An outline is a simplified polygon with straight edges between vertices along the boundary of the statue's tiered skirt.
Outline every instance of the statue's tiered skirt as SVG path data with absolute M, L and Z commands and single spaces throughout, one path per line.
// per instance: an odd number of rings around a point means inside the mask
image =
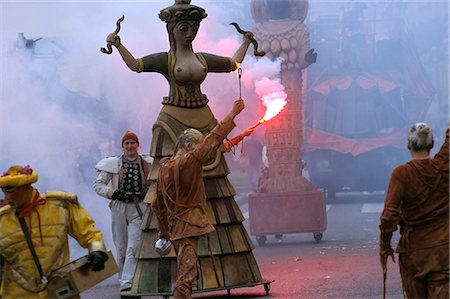
M 197 286 L 194 290 L 209 290 L 238 287 L 244 285 L 262 282 L 260 271 L 252 252 L 254 246 L 242 222 L 245 220 L 234 198 L 236 192 L 227 177 L 230 172 L 224 157 L 222 149 L 216 153 L 204 167 L 204 179 L 207 201 L 207 209 L 209 220 L 215 226 L 215 231 L 205 236 L 200 237 L 198 252 L 199 257 Z M 154 244 L 158 238 L 157 220 L 149 205 L 143 217 L 141 228 L 144 232 L 143 240 L 137 254 L 138 262 L 131 293 L 136 294 L 163 294 L 172 293 L 174 289 L 177 273 L 176 255 L 173 248 L 169 255 L 162 257 L 155 251 Z M 152 182 L 146 201 L 150 201 L 155 189 L 160 160 L 173 154 L 177 136 L 182 133 L 186 126 L 162 112 L 153 128 L 153 138 L 150 152 L 154 159 L 151 171 L 149 176 Z M 217 122 L 213 120 L 207 127 L 196 128 L 205 133 L 209 132 Z

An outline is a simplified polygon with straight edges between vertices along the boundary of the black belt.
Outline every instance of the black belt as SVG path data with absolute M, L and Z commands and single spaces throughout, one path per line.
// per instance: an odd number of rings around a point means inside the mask
M 117 199 L 122 202 L 129 203 L 130 203 L 135 201 L 130 197 L 132 196 L 125 198 L 123 198 Z M 138 200 L 139 202 L 143 201 L 143 198 L 140 198 L 139 196 Z

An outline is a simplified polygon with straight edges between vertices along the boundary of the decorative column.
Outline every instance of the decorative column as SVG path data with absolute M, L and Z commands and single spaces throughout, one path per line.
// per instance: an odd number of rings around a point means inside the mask
M 269 168 L 269 177 L 259 185 L 258 192 L 249 195 L 250 228 L 251 233 L 257 236 L 257 240 L 261 244 L 259 236 L 264 236 L 263 243 L 265 242 L 265 234 L 278 234 L 310 231 L 320 233 L 325 230 L 326 222 L 324 208 L 323 192 L 317 189 L 302 175 L 303 163 L 303 151 L 302 146 L 303 130 L 302 71 L 316 60 L 316 54 L 310 49 L 309 40 L 309 32 L 303 22 L 307 14 L 308 0 L 289 1 L 271 0 L 264 1 L 252 0 L 252 15 L 256 25 L 253 31 L 267 57 L 273 59 L 279 57 L 283 59 L 280 76 L 287 95 L 287 105 L 276 117 L 265 123 L 265 135 Z M 302 218 L 302 210 L 313 215 L 310 222 L 298 223 L 298 217 Z M 279 209 L 280 215 L 276 214 Z

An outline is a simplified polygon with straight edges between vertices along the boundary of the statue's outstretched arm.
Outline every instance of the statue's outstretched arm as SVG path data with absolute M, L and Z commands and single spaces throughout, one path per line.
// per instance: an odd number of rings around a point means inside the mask
M 253 35 L 251 32 L 246 32 L 244 35 L 243 42 L 236 52 L 234 54 L 232 58 L 235 62 L 240 63 L 244 60 L 245 56 L 252 39 Z
M 116 22 L 116 27 L 115 31 L 109 34 L 106 39 L 107 48 L 100 48 L 101 52 L 105 54 L 112 54 L 112 46 L 115 46 L 118 50 L 121 56 L 126 64 L 131 70 L 139 72 L 143 70 L 140 67 L 141 64 L 138 59 L 137 61 L 134 57 L 121 43 L 120 37 L 118 36 L 119 30 L 120 32 L 121 27 L 120 23 L 124 20 L 125 16 L 123 14 Z
M 126 47 L 121 44 L 117 47 L 117 48 L 123 60 L 129 68 L 133 71 L 137 72 L 141 72 L 142 71 L 142 67 L 140 67 L 140 64 L 143 64 L 138 62 L 141 60 L 136 59 L 128 50 Z
M 249 43 L 252 43 L 254 47 L 254 55 L 257 56 L 264 56 L 266 53 L 263 51 L 259 51 L 258 48 L 258 43 L 254 37 L 253 33 L 249 31 L 242 30 L 238 24 L 235 22 L 233 22 L 229 24 L 233 26 L 234 26 L 238 32 L 244 36 L 244 41 L 240 48 L 237 50 L 233 57 L 234 61 L 240 64 L 243 60 L 246 54 L 247 48 L 248 50 Z
M 107 44 L 110 44 L 116 47 L 120 54 L 123 60 L 130 69 L 137 72 L 141 70 L 139 66 L 139 62 L 129 51 L 121 42 L 119 35 L 113 32 L 113 33 L 109 34 L 107 38 L 106 39 Z

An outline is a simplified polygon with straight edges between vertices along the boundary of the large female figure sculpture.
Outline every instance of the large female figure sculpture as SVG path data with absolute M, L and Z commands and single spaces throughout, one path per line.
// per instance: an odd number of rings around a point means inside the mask
M 170 87 L 169 95 L 163 99 L 163 106 L 157 120 L 153 126 L 153 134 L 150 153 L 154 160 L 149 178 L 152 182 L 150 189 L 144 201 L 151 203 L 155 197 L 154 191 L 160 160 L 173 155 L 177 137 L 187 128 L 194 128 L 206 134 L 214 127 L 217 122 L 208 105 L 208 97 L 201 92 L 200 86 L 209 72 L 229 72 L 235 70 L 244 58 L 252 38 L 252 33 L 245 33 L 243 42 L 232 58 L 224 57 L 206 53 L 194 53 L 192 43 L 197 33 L 200 23 L 207 15 L 204 9 L 190 4 L 189 0 L 176 0 L 175 4 L 160 11 L 159 18 L 167 23 L 170 45 L 169 52 L 156 53 L 137 59 L 123 46 L 116 31 L 107 37 L 107 43 L 116 47 L 127 66 L 132 70 L 138 72 L 159 72 L 168 80 Z M 208 216 L 216 231 L 200 240 L 198 251 L 199 257 L 199 276 L 197 289 L 231 288 L 237 286 L 261 282 L 262 278 L 252 253 L 253 245 L 242 223 L 244 218 L 233 197 L 237 193 L 227 178 L 229 171 L 221 147 L 204 165 L 204 178 L 208 207 Z M 145 231 L 141 247 L 137 255 L 139 259 L 131 293 L 140 295 L 169 293 L 173 291 L 176 274 L 176 258 L 173 252 L 165 257 L 160 257 L 156 252 L 153 245 L 158 237 L 156 219 L 150 209 L 146 210 L 141 227 Z

